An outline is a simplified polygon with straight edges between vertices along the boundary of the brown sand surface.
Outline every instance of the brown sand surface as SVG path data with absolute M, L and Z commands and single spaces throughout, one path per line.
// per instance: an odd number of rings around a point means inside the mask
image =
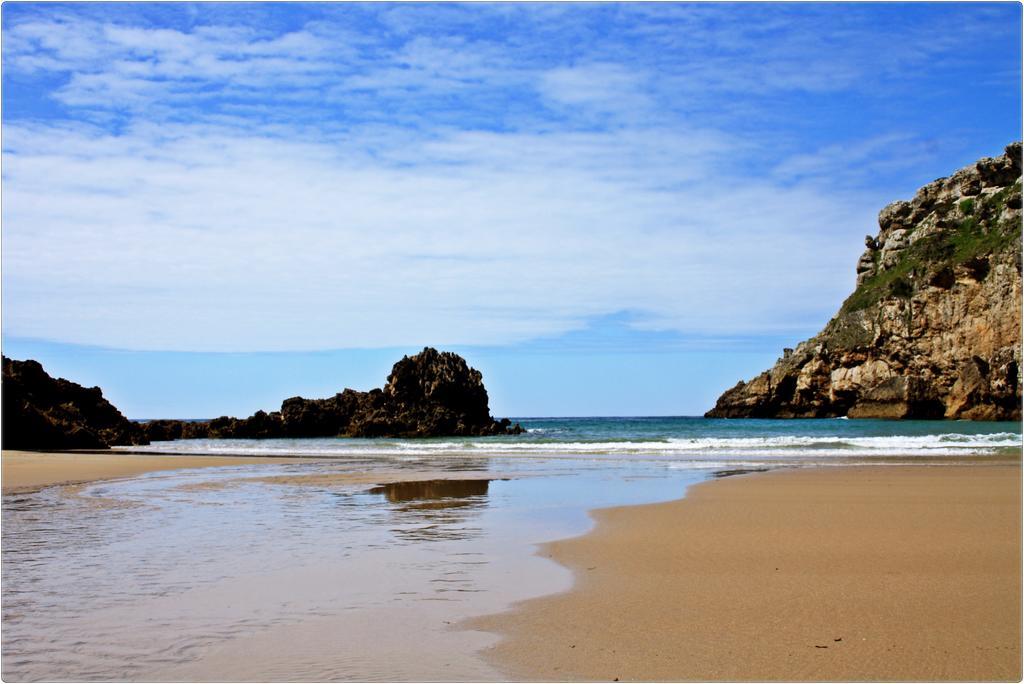
M 254 464 L 293 462 L 293 459 L 282 458 L 138 454 L 119 452 L 29 452 L 4 450 L 0 459 L 2 470 L 2 492 L 6 494 L 33 491 L 52 485 L 63 484 L 73 484 L 134 476 L 155 471 L 220 466 L 232 466 Z
M 795 680 L 799 681 L 916 680 L 1020 680 L 1022 675 L 1021 470 L 1019 466 L 904 466 L 786 470 L 727 478 L 694 486 L 680 502 L 596 511 L 597 528 L 586 536 L 545 545 L 540 552 L 574 569 L 577 583 L 568 593 L 526 601 L 510 612 L 471 621 L 468 627 L 496 631 L 505 638 L 485 654 L 512 678 L 527 680 Z

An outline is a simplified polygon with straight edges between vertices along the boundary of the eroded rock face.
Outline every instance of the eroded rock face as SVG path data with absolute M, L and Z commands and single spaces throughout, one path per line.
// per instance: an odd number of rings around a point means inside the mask
M 4 449 L 97 449 L 117 445 L 135 445 L 148 443 L 146 435 L 139 425 L 129 421 L 103 397 L 99 387 L 87 388 L 64 379 L 50 377 L 38 362 L 32 360 L 18 361 L 3 357 L 3 421 L 2 440 Z
M 766 372 L 725 392 L 707 417 L 826 417 L 945 418 L 985 420 L 1020 420 L 1021 414 L 1020 364 L 1021 360 L 1021 142 L 1010 144 L 1001 157 L 985 159 L 922 187 L 911 201 L 896 201 L 880 211 L 878 236 L 865 238 L 866 250 L 857 263 L 857 288 L 821 333 L 795 347 Z
M 371 437 L 477 436 L 520 433 L 522 428 L 506 419 L 495 421 L 489 414 L 488 396 L 479 371 L 470 368 L 461 356 L 426 347 L 421 353 L 401 360 L 395 364 L 384 388 L 361 392 L 349 389 L 325 399 L 288 398 L 283 402 L 280 411 L 268 413 L 260 410 L 245 420 L 224 416 L 208 422 L 154 421 L 143 425 L 152 441 L 187 438 L 257 438 L 346 436 Z
M 480 372 L 469 367 L 463 358 L 455 354 L 427 348 L 417 355 L 404 358 L 395 364 L 380 395 L 368 403 L 368 410 L 357 415 L 349 427 L 349 434 L 364 436 L 380 436 L 392 434 L 413 436 L 498 434 L 506 432 L 507 423 L 503 426 L 493 420 L 489 414 L 488 397 Z

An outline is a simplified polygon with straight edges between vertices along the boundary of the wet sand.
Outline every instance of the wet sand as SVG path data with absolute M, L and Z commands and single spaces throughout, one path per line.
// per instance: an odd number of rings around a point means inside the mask
M 401 500 L 402 486 L 409 488 L 406 498 L 437 498 L 441 496 L 464 496 L 475 492 L 457 493 L 466 487 L 459 483 L 467 483 L 469 489 L 494 480 L 512 479 L 519 476 L 514 474 L 484 471 L 440 470 L 435 469 L 411 470 L 382 469 L 359 472 L 328 472 L 311 474 L 267 475 L 240 475 L 239 477 L 192 484 L 181 488 L 193 490 L 216 490 L 243 485 L 264 484 L 287 486 L 312 487 L 323 489 L 344 488 L 354 485 L 379 485 L 370 492 L 385 494 L 390 501 Z M 438 489 L 448 493 L 440 494 L 431 491 L 431 483 L 436 483 Z M 274 462 L 271 458 L 261 462 Z
M 2 471 L 2 494 L 24 493 L 59 484 L 74 484 L 134 476 L 150 472 L 207 467 L 293 462 L 293 459 L 278 458 L 214 456 L 147 455 L 116 452 L 32 452 L 3 450 L 0 460 Z
M 471 621 L 468 627 L 499 632 L 505 638 L 484 654 L 511 678 L 526 680 L 793 680 L 797 681 L 870 680 L 1021 680 L 1021 470 L 1019 466 L 905 466 L 787 470 L 725 478 L 693 486 L 683 501 L 596 511 L 597 528 L 586 536 L 545 545 L 540 552 L 573 569 L 576 581 L 571 592 L 524 602 L 510 612 Z
M 5 600 L 4 681 L 499 681 L 502 676 L 477 655 L 495 640 L 495 635 L 456 629 L 452 626 L 474 615 L 497 612 L 524 598 L 562 591 L 571 583 L 570 572 L 530 553 L 544 523 L 514 512 L 531 502 L 522 482 L 491 478 L 477 471 L 381 471 L 371 476 L 365 473 L 316 473 L 333 462 L 298 463 L 293 458 L 284 466 L 179 471 L 107 482 L 81 497 L 73 486 L 5 499 L 4 596 Z M 314 471 L 315 477 L 250 477 L 254 473 Z M 220 479 L 233 484 L 227 487 L 201 486 Z M 575 533 L 567 526 L 547 539 Z

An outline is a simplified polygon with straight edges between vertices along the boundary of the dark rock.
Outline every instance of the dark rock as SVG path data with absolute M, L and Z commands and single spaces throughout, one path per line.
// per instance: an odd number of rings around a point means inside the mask
M 980 194 L 982 187 L 980 179 L 975 177 L 966 179 L 960 184 L 960 191 L 963 196 L 974 196 Z
M 946 290 L 952 288 L 955 283 L 955 276 L 951 268 L 946 267 L 941 269 L 934 274 L 929 282 L 931 286 Z
M 163 420 L 153 420 L 140 425 L 150 441 L 169 441 L 179 439 L 195 439 L 209 437 L 209 423 L 197 421 Z
M 104 398 L 99 387 L 87 388 L 64 379 L 50 377 L 38 362 L 32 360 L 18 361 L 3 357 L 3 421 L 2 440 L 4 449 L 101 449 L 117 445 L 135 445 L 148 443 L 145 433 L 140 426 L 128 420 Z
M 187 423 L 180 421 L 152 421 L 144 426 L 151 440 L 199 437 L 230 438 L 384 437 L 480 436 L 522 433 L 522 427 L 505 419 L 497 421 L 490 416 L 487 393 L 480 373 L 467 365 L 464 359 L 456 354 L 426 348 L 419 354 L 404 358 L 395 364 L 384 388 L 361 392 L 349 389 L 325 399 L 307 399 L 295 396 L 283 401 L 280 411 L 269 413 L 259 411 L 245 420 L 224 416 L 205 423 Z
M 167 420 L 154 420 L 143 424 L 142 427 L 150 441 L 168 441 L 181 439 L 185 422 L 181 421 Z
M 439 435 L 468 436 L 506 433 L 508 428 L 495 421 L 489 414 L 488 397 L 480 372 L 467 366 L 464 359 L 455 354 L 427 348 L 417 355 L 404 358 L 395 364 L 380 397 L 367 413 L 355 416 L 347 432 L 353 436 L 428 436 Z

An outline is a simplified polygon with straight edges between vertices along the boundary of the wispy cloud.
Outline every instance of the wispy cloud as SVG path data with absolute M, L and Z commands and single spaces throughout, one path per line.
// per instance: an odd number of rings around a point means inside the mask
M 405 140 L 369 155 L 360 138 L 303 143 L 291 137 L 239 135 L 226 128 L 188 126 L 109 133 L 82 128 L 8 126 L 5 138 L 9 156 L 4 222 L 5 324 L 34 337 L 70 334 L 80 342 L 146 347 L 172 344 L 176 348 L 320 348 L 334 345 L 377 346 L 429 341 L 485 345 L 570 329 L 580 318 L 626 308 L 647 310 L 683 329 L 732 332 L 794 320 L 827 304 L 836 291 L 804 292 L 804 278 L 845 266 L 852 252 L 841 245 L 865 216 L 852 198 L 822 198 L 799 188 L 782 189 L 740 177 L 724 184 L 713 160 L 732 148 L 700 132 L 640 131 L 593 134 L 518 134 L 474 132 Z M 736 239 L 723 254 L 721 235 Z M 831 230 L 817 230 L 824 215 Z
M 906 172 L 925 163 L 930 156 L 934 143 L 906 133 L 890 133 L 848 144 L 832 144 L 784 158 L 773 170 L 773 175 L 785 181 L 800 180 L 819 183 L 853 185 L 865 183 L 868 179 L 901 171 Z
M 880 30 L 873 9 L 834 13 L 820 7 L 640 5 L 251 5 L 132 6 L 122 15 L 100 6 L 4 5 L 4 327 L 7 334 L 118 347 L 223 350 L 470 344 L 499 345 L 565 333 L 613 311 L 641 312 L 627 325 L 699 336 L 801 331 L 822 321 L 853 282 L 853 261 L 882 201 L 892 199 L 878 174 L 934 177 L 933 166 L 970 145 L 928 147 L 929 136 L 883 106 L 912 83 L 917 105 L 935 100 L 950 74 L 985 60 L 944 25 L 949 9 L 912 10 Z M 966 35 L 988 26 L 1017 55 L 1003 19 L 960 9 Z M 873 120 L 847 115 L 850 104 L 875 112 Z

